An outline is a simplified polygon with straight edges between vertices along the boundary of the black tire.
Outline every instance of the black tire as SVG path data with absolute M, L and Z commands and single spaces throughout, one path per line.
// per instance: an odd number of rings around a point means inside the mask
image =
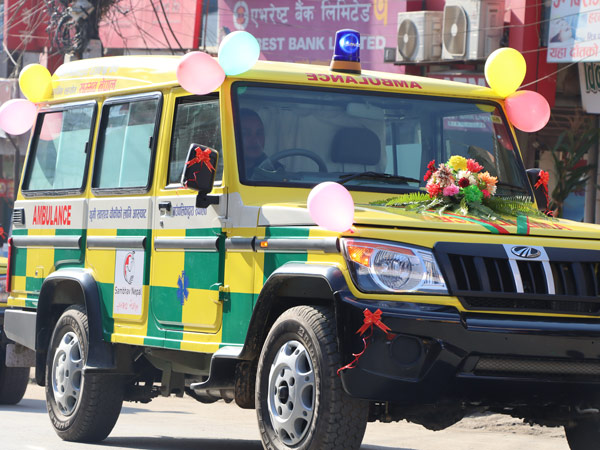
M 123 384 L 117 376 L 101 374 L 83 374 L 89 346 L 87 317 L 84 306 L 75 305 L 67 309 L 57 322 L 51 340 L 47 358 L 46 377 L 46 399 L 48 412 L 55 431 L 63 440 L 81 442 L 96 442 L 105 439 L 113 428 L 119 416 L 123 400 Z
M 29 367 L 7 367 L 5 364 L 5 352 L 0 349 L 0 404 L 5 405 L 13 405 L 19 403 L 22 399 L 26 391 L 29 380 L 29 375 L 30 371 Z
M 596 450 L 600 442 L 600 420 L 588 420 L 578 422 L 573 426 L 565 427 L 565 433 L 567 441 L 571 450 Z
M 350 397 L 344 391 L 336 371 L 342 365 L 337 347 L 334 317 L 330 307 L 298 306 L 284 312 L 273 325 L 262 348 L 257 371 L 256 409 L 261 437 L 266 450 L 351 450 L 359 448 L 366 428 L 368 413 L 368 402 Z

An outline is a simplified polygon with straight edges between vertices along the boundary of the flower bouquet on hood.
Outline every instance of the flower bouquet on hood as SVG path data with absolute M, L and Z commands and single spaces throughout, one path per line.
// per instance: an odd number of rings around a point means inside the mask
M 404 194 L 392 199 L 376 203 L 381 205 L 416 209 L 421 212 L 428 211 L 434 211 L 441 214 L 447 211 L 464 215 L 472 215 L 494 220 L 500 215 L 516 216 L 520 215 L 533 216 L 547 218 L 547 216 L 538 210 L 529 196 L 495 197 L 496 191 L 497 177 L 490 175 L 475 159 L 467 159 L 458 155 L 453 155 L 448 161 L 437 166 L 433 159 L 428 165 L 424 180 L 428 182 L 425 188 L 428 193 L 416 193 Z

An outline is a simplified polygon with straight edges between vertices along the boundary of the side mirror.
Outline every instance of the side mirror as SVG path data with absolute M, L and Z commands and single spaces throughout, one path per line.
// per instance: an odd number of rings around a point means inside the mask
M 181 180 L 182 185 L 198 192 L 196 203 L 196 207 L 205 208 L 209 205 L 214 204 L 218 204 L 220 197 L 207 195 L 212 191 L 214 183 L 219 155 L 217 151 L 199 144 L 192 143 L 189 149 Z
M 542 187 L 535 188 L 535 184 L 538 182 L 541 169 L 537 168 L 532 168 L 526 170 L 527 175 L 532 188 L 534 194 L 535 200 L 538 206 L 538 209 L 542 211 L 546 211 L 547 207 L 547 200 L 546 196 Z

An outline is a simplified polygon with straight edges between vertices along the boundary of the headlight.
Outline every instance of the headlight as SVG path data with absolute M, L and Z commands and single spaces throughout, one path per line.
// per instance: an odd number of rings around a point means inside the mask
M 352 277 L 359 290 L 366 292 L 442 294 L 448 293 L 444 280 L 431 251 L 422 248 L 371 241 L 351 239 L 344 239 L 345 254 Z

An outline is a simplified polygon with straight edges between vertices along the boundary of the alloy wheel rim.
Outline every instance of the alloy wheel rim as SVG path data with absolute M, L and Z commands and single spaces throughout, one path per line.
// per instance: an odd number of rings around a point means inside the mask
M 54 355 L 52 369 L 52 386 L 55 402 L 62 415 L 69 416 L 74 412 L 79 402 L 83 377 L 83 355 L 80 342 L 77 336 L 74 332 L 70 331 L 63 335 L 57 348 Z
M 280 347 L 275 356 L 269 373 L 268 410 L 274 430 L 283 443 L 290 446 L 298 444 L 307 434 L 314 415 L 316 392 L 314 366 L 306 348 L 298 341 L 293 340 L 287 342 Z

